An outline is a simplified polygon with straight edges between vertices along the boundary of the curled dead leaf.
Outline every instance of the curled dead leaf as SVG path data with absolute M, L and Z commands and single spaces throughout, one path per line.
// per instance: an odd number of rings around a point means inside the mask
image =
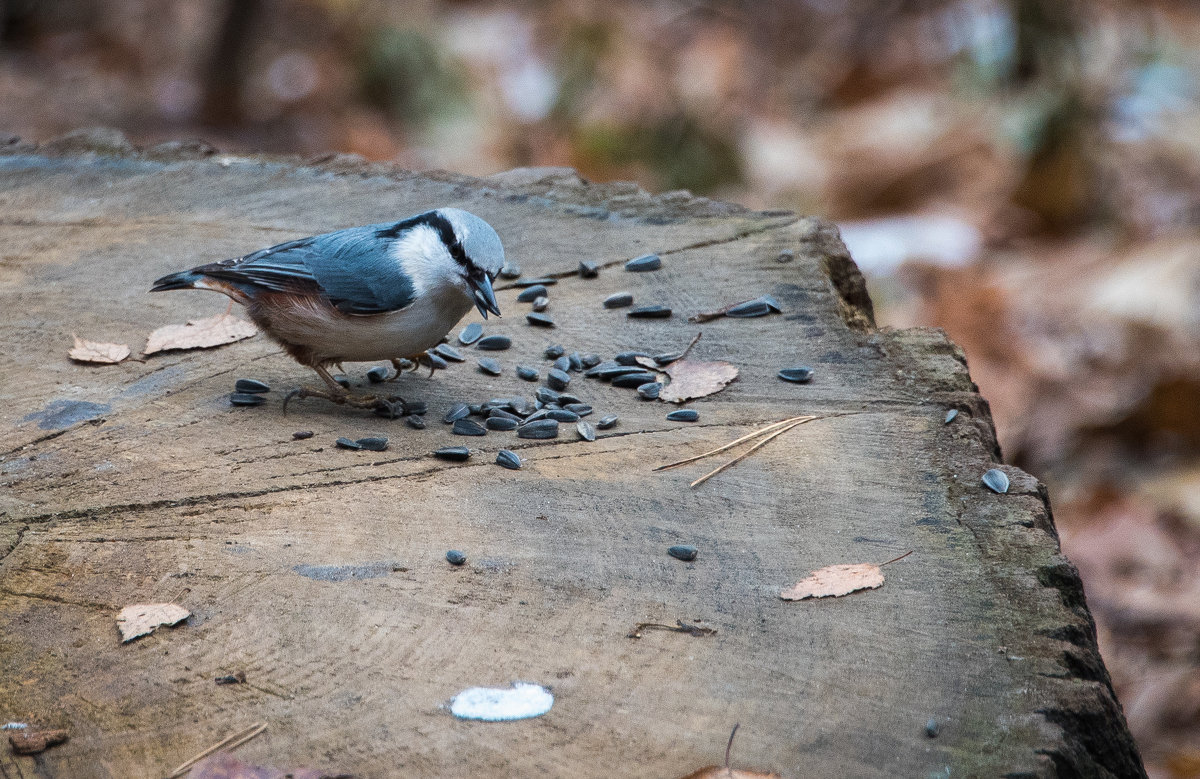
M 837 597 L 860 590 L 877 588 L 883 585 L 884 577 L 880 566 L 873 563 L 831 565 L 812 572 L 807 578 L 801 580 L 791 588 L 782 591 L 779 596 L 785 600 L 800 600 L 810 598 Z
M 123 608 L 116 619 L 124 643 L 153 632 L 157 627 L 164 625 L 174 625 L 189 617 L 190 611 L 173 603 L 158 603 L 154 604 L 136 604 Z
M 122 344 L 95 342 L 82 339 L 73 334 L 74 345 L 69 352 L 70 359 L 79 362 L 97 364 L 117 364 L 130 356 L 131 351 L 129 346 Z
M 224 313 L 205 319 L 190 321 L 183 325 L 168 325 L 157 329 L 150 334 L 143 353 L 147 355 L 166 350 L 183 350 L 214 347 L 253 337 L 258 331 L 253 324 L 228 313 Z
M 670 382 L 660 393 L 660 399 L 670 402 L 681 403 L 688 400 L 707 396 L 720 391 L 738 377 L 738 370 L 736 366 L 724 361 L 702 362 L 683 359 L 669 365 L 662 370 L 671 378 Z

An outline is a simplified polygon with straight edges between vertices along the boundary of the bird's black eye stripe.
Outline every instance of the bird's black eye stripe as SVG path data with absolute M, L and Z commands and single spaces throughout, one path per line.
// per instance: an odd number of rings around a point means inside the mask
M 423 224 L 437 231 L 442 242 L 446 247 L 454 260 L 464 266 L 470 267 L 472 264 L 456 235 L 450 222 L 437 211 L 430 211 L 402 221 L 384 229 L 379 230 L 376 234 L 378 238 L 395 238 L 405 231 Z

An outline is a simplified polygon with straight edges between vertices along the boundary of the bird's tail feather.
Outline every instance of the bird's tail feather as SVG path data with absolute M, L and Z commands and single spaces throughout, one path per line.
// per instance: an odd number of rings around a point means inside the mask
M 190 270 L 173 273 L 162 277 L 154 282 L 150 291 L 153 292 L 195 288 L 197 283 L 204 277 L 200 274 Z

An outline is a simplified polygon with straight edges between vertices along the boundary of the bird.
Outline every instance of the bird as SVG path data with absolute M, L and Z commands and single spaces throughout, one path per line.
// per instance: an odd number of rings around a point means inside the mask
M 328 367 L 346 362 L 390 359 L 399 371 L 402 357 L 418 363 L 474 305 L 483 317 L 501 315 L 492 284 L 506 262 L 500 236 L 485 220 L 465 210 L 445 206 L 392 222 L 355 227 L 285 242 L 244 255 L 166 275 L 153 282 L 150 292 L 190 289 L 217 291 L 245 307 L 252 321 L 299 363 L 313 369 L 324 382 L 325 390 L 301 386 L 286 397 L 285 404 L 294 397 L 320 397 L 334 403 L 394 412 L 396 403 L 407 406 L 401 397 L 354 396 L 330 375 Z

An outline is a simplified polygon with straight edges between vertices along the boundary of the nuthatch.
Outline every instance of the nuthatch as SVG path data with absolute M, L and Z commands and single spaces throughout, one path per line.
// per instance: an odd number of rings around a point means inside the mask
M 500 314 L 491 283 L 505 263 L 500 237 L 485 220 L 457 208 L 439 208 L 396 222 L 357 227 L 283 243 L 237 258 L 203 265 L 157 279 L 151 291 L 203 289 L 221 292 L 246 308 L 251 319 L 300 363 L 314 369 L 327 386 L 327 391 L 303 388 L 292 394 L 390 410 L 387 399 L 352 396 L 331 377 L 327 367 L 345 361 L 391 360 L 399 367 L 398 357 L 419 361 L 425 350 L 435 346 L 474 304 L 486 320 L 488 313 Z

